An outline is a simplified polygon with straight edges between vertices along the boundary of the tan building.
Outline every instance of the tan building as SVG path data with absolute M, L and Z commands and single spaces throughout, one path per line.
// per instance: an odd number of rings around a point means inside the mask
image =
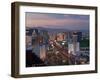
M 46 57 L 46 49 L 45 45 L 41 45 L 43 46 L 40 46 L 40 59 L 43 61 L 45 61 Z
M 58 33 L 57 35 L 57 39 L 56 37 L 57 41 L 61 41 L 66 40 L 66 35 L 67 37 L 66 33 Z
M 56 34 L 51 34 L 49 37 L 50 40 L 55 40 L 56 38 Z

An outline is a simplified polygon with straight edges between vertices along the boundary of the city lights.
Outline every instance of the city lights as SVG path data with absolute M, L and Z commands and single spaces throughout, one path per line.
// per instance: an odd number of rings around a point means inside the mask
M 31 46 L 30 51 L 31 49 L 33 54 L 34 52 L 40 59 L 42 63 L 39 65 L 43 64 L 42 65 L 69 65 L 84 64 L 88 64 L 89 62 L 89 45 L 85 45 L 85 43 L 89 43 L 89 39 L 87 35 L 87 33 L 85 37 L 85 34 L 84 32 L 77 31 L 73 31 L 59 32 L 48 32 L 48 30 L 42 30 L 36 29 L 32 28 L 34 29 L 28 29 L 26 33 L 28 34 L 31 30 L 31 37 L 30 35 L 26 35 L 29 37 L 26 37 L 27 45 L 31 45 L 32 47 Z M 29 48 L 29 46 L 26 46 L 28 50 Z M 82 35 L 83 33 L 84 33 L 84 35 Z

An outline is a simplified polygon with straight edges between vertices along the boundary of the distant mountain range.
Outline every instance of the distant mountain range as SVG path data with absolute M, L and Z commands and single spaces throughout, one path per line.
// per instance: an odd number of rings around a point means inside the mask
M 49 32 L 69 32 L 74 31 L 85 32 L 89 32 L 89 30 L 70 30 L 66 29 L 54 28 L 50 28 L 38 27 L 33 27 L 29 28 L 31 27 L 26 27 L 27 31 L 29 29 L 36 29 L 41 30 L 45 30 Z

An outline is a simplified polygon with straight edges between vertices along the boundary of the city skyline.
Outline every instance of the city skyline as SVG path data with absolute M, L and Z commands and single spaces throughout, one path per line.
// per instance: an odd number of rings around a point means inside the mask
M 26 12 L 26 18 L 25 16 L 26 23 L 25 21 L 26 29 L 26 67 L 44 66 L 48 66 L 63 65 L 76 65 L 89 64 L 90 62 L 89 57 L 90 52 L 89 51 L 89 15 L 85 15 L 71 14 L 63 14 L 45 13 L 36 13 Z
M 45 30 L 35 29 L 27 29 L 26 40 L 26 55 L 27 53 L 26 58 L 27 58 L 26 63 L 26 67 L 39 66 L 47 66 L 64 65 L 74 65 L 85 64 L 89 64 L 89 38 L 88 34 L 85 33 L 85 35 L 81 34 L 84 32 L 79 32 L 75 31 L 71 32 L 63 32 L 63 31 L 61 32 L 49 34 L 49 32 Z M 31 32 L 31 35 L 27 34 Z M 31 57 L 31 60 L 30 59 Z M 31 65 L 30 63 L 31 62 Z
M 73 30 L 77 29 L 78 30 L 89 30 L 89 15 L 84 15 L 70 14 L 62 14 L 48 13 L 36 13 L 26 12 L 25 19 L 26 17 L 26 22 L 25 23 L 26 27 L 28 27 L 33 28 L 31 27 L 35 28 L 33 27 L 37 28 L 38 27 L 48 28 L 63 29 Z

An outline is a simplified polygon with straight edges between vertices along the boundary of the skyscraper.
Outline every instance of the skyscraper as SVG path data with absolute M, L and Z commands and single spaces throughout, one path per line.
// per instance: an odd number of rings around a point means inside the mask
M 57 36 L 57 41 L 61 41 L 66 40 L 66 34 L 62 32 L 63 33 L 58 33 Z
M 77 32 L 77 42 L 80 42 L 82 39 L 82 32 Z
M 32 53 L 34 53 L 39 57 L 40 52 L 40 48 L 38 40 L 37 40 L 39 35 L 38 30 L 39 29 L 33 29 L 32 36 Z
M 78 41 L 78 36 L 77 32 L 73 32 L 72 35 L 72 39 L 69 39 L 70 41 L 68 45 L 68 50 L 70 54 L 70 52 L 75 55 L 76 55 L 76 52 L 80 51 L 80 49 L 79 45 L 80 45 Z
M 43 62 L 46 58 L 46 46 L 45 45 L 41 45 L 40 48 L 40 58 Z

